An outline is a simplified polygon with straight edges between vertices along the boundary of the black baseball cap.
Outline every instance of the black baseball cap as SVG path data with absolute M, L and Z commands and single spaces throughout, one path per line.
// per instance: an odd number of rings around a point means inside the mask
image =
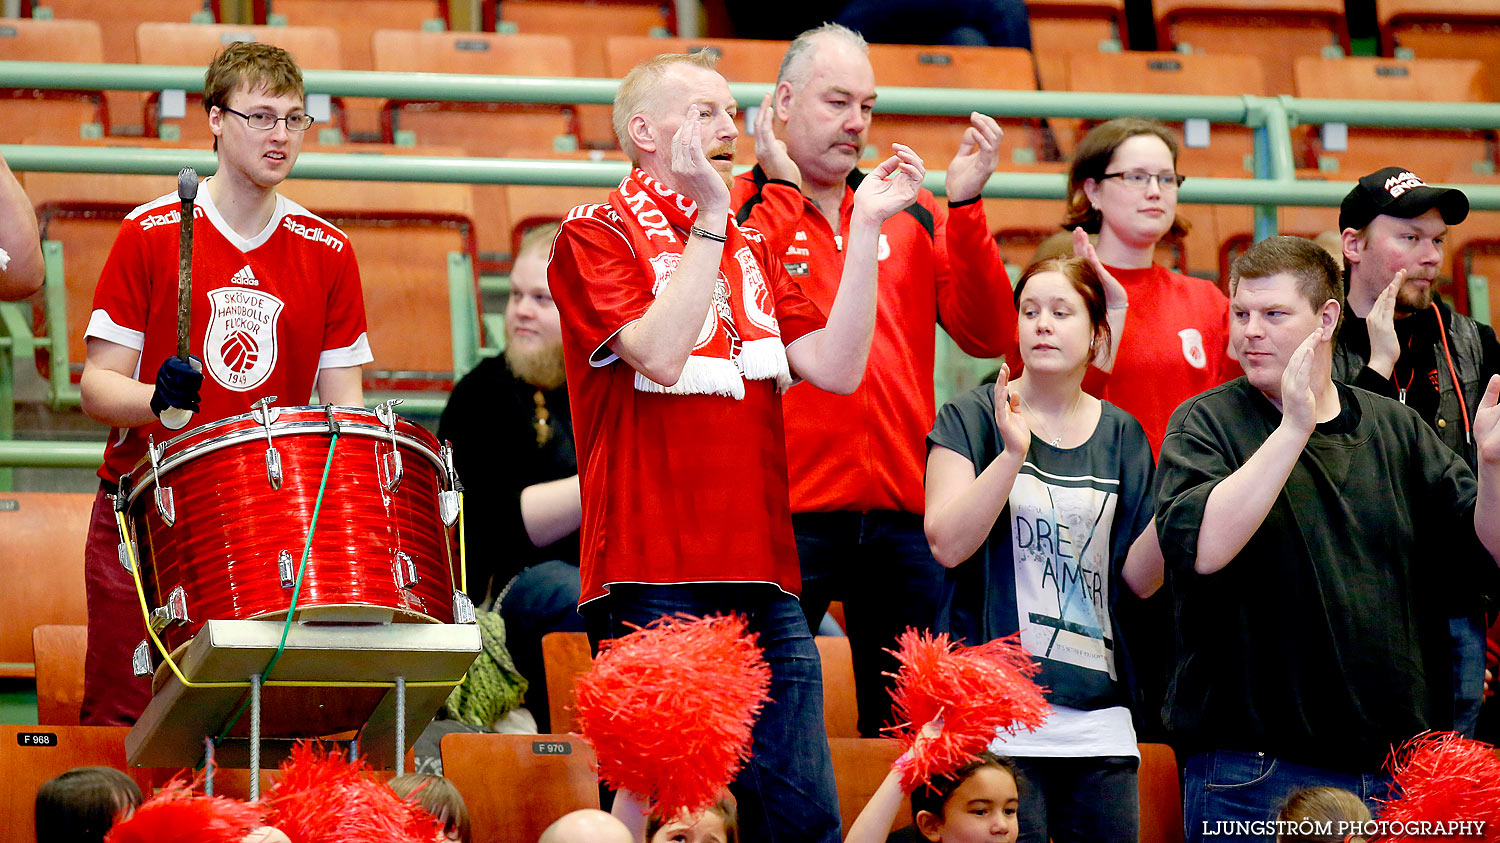
M 1410 219 L 1421 215 L 1434 207 L 1438 208 L 1445 223 L 1455 225 L 1462 222 L 1470 211 L 1467 196 L 1457 189 L 1430 187 L 1411 171 L 1400 167 L 1387 167 L 1362 177 L 1340 205 L 1339 230 L 1364 228 L 1378 216 L 1383 215 Z

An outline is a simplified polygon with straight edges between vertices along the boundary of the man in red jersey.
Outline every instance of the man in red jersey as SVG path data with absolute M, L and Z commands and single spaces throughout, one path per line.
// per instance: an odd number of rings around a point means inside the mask
M 935 332 L 938 322 L 971 356 L 996 357 L 1015 347 L 1016 314 L 1005 268 L 986 221 L 979 192 L 997 164 L 1001 130 L 992 118 L 974 113 L 947 176 L 945 204 L 926 191 L 883 227 L 878 253 L 880 283 L 877 321 L 866 380 L 851 396 L 839 396 L 814 388 L 789 392 L 784 405 L 792 506 L 803 580 L 802 605 L 810 626 L 816 629 L 830 601 L 842 599 L 853 656 L 862 735 L 876 737 L 890 710 L 885 672 L 895 672 L 898 664 L 885 651 L 905 627 L 931 628 L 944 575 L 931 555 L 923 532 L 925 440 L 936 414 L 933 384 Z M 868 135 L 875 98 L 875 79 L 861 36 L 832 23 L 802 34 L 789 45 L 776 86 L 756 117 L 757 168 L 735 180 L 733 195 L 738 220 L 761 231 L 776 257 L 825 313 L 839 292 L 853 198 L 865 175 L 855 169 Z
M 854 200 L 841 290 L 826 315 L 811 302 L 756 231 L 738 226 L 729 213 L 736 102 L 707 54 L 660 56 L 633 69 L 622 81 L 614 104 L 614 126 L 621 145 L 636 166 L 605 204 L 579 206 L 562 223 L 549 264 L 549 284 L 561 318 L 582 496 L 580 608 L 595 644 L 666 615 L 735 613 L 745 616 L 772 671 L 770 699 L 754 725 L 753 755 L 734 785 L 745 840 L 837 842 L 840 822 L 823 719 L 819 659 L 796 599 L 800 581 L 789 504 L 781 405 L 787 388 L 853 392 L 862 379 L 875 320 L 877 246 L 882 224 L 915 198 L 924 170 L 914 152 L 902 146 L 862 184 Z
M 148 438 L 160 445 L 175 435 L 157 419 L 168 408 L 193 410 L 196 425 L 247 412 L 259 397 L 278 396 L 281 404 L 307 404 L 315 384 L 322 402 L 362 407 L 361 364 L 371 361 L 359 274 L 349 241 L 341 231 L 276 192 L 293 166 L 312 118 L 305 112 L 305 92 L 299 67 L 286 51 L 259 43 L 238 43 L 223 49 L 206 70 L 204 103 L 219 159 L 216 175 L 204 183 L 196 198 L 190 364 L 175 357 L 180 204 L 175 192 L 138 207 L 126 217 L 100 278 L 87 331 L 87 355 L 81 384 L 84 413 L 112 427 L 85 551 L 89 626 L 82 722 L 95 725 L 132 724 L 150 699 L 150 680 L 133 676 L 130 654 L 143 633 L 133 582 L 116 555 L 119 538 L 108 495 L 146 453 Z

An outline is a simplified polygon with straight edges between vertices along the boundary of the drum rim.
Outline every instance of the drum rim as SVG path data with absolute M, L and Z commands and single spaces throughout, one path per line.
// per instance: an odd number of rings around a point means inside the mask
M 156 470 L 152 471 L 150 454 L 145 455 L 126 476 L 130 485 L 126 503 L 132 506 L 141 494 L 155 485 L 157 476 L 163 476 L 196 458 L 251 440 L 265 440 L 267 427 L 254 419 L 254 413 L 244 413 L 200 426 L 177 436 L 160 446 L 163 452 L 175 444 L 211 428 L 249 420 L 255 421 L 258 426 L 243 428 L 201 441 L 163 458 Z M 329 423 L 325 418 L 290 422 L 272 422 L 270 429 L 272 438 L 308 432 L 330 432 Z M 380 422 L 339 420 L 341 434 L 389 440 L 391 431 Z M 442 458 L 422 440 L 398 429 L 395 435 L 397 442 L 415 450 L 433 464 L 441 478 L 447 472 Z M 377 414 L 365 408 L 335 406 L 336 412 L 364 414 L 373 418 Z M 325 411 L 323 405 L 275 407 L 281 411 Z M 431 436 L 426 430 L 415 423 L 398 416 L 397 418 Z

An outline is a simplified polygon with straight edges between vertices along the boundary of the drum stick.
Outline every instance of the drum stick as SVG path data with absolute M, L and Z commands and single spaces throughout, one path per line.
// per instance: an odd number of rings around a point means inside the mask
M 178 174 L 178 194 L 181 201 L 181 217 L 179 239 L 179 266 L 177 322 L 177 357 L 184 362 L 190 362 L 190 319 L 192 296 L 192 267 L 194 202 L 198 188 L 198 177 L 193 167 L 185 167 Z M 192 417 L 192 411 L 169 406 L 161 415 L 162 424 L 168 429 L 175 430 L 185 427 Z

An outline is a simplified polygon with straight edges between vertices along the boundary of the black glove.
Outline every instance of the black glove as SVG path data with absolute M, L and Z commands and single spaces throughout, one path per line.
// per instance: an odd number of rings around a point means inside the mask
M 160 366 L 155 381 L 155 389 L 150 404 L 153 413 L 159 417 L 170 406 L 197 412 L 200 410 L 200 389 L 203 381 L 202 362 L 198 357 L 190 357 L 188 361 L 184 361 L 174 355 L 166 358 Z

